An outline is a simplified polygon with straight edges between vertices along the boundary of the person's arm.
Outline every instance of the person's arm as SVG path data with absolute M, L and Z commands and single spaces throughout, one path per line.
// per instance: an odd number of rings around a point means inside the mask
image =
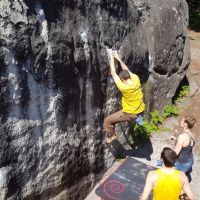
M 194 197 L 191 189 L 189 183 L 187 176 L 182 172 L 180 172 L 180 178 L 183 185 L 183 189 L 187 196 L 190 200 L 194 200 Z
M 114 61 L 114 58 L 112 50 L 109 51 L 110 61 L 110 66 L 111 74 L 114 80 L 119 79 L 120 79 L 116 72 Z
M 184 135 L 179 135 L 175 146 L 174 151 L 175 151 L 178 156 L 183 146 L 184 140 Z
M 153 188 L 153 182 L 152 178 L 153 180 L 153 175 L 154 171 L 150 171 L 147 176 L 146 181 L 142 194 L 140 198 L 140 200 L 147 200 L 149 195 L 151 192 Z
M 114 53 L 113 51 L 114 58 L 118 61 L 119 61 L 120 64 L 123 70 L 128 70 L 130 72 L 128 68 L 125 64 L 121 59 L 118 53 L 115 51 Z

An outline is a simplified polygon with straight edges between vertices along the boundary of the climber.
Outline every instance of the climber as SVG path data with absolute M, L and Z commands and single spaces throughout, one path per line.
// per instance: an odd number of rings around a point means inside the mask
M 110 143 L 118 137 L 116 137 L 115 128 L 115 124 L 121 122 L 131 121 L 135 121 L 143 112 L 145 107 L 145 105 L 143 101 L 143 96 L 140 82 L 139 77 L 135 74 L 131 73 L 128 68 L 121 59 L 119 55 L 116 51 L 109 50 L 111 74 L 119 90 L 121 91 L 122 95 L 122 110 L 121 110 L 110 115 L 105 118 L 103 126 L 107 137 L 107 143 Z M 114 59 L 115 59 L 119 62 L 122 69 L 122 71 L 120 71 L 119 76 L 117 75 L 114 63 Z

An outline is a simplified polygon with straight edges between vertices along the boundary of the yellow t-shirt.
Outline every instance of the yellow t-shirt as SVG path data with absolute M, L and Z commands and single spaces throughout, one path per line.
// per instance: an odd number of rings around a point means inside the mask
M 179 200 L 179 196 L 181 192 L 182 188 L 180 178 L 179 171 L 177 170 L 173 170 L 175 171 L 170 174 L 164 172 L 160 169 L 156 170 L 156 171 L 158 175 L 158 180 L 153 190 L 153 200 Z
M 135 74 L 130 73 L 130 77 L 133 82 L 133 84 L 131 85 L 123 83 L 120 78 L 116 78 L 115 82 L 119 90 L 121 91 L 122 95 L 122 108 L 123 112 L 127 113 L 136 114 L 140 113 L 144 111 L 145 105 L 143 101 L 143 95 L 140 82 L 139 77 Z

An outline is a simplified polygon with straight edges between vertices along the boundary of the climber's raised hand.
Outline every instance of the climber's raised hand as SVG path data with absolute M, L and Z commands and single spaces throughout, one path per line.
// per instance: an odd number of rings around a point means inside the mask
M 118 53 L 116 52 L 118 51 L 113 51 L 113 55 L 116 60 L 121 61 L 121 59 Z
M 106 50 L 108 51 L 108 55 L 111 57 L 113 57 L 113 53 L 112 49 L 111 49 Z

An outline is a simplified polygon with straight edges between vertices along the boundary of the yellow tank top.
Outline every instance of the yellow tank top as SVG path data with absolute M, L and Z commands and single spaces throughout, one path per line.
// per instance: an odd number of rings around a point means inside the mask
M 136 74 L 132 74 L 131 72 L 130 77 L 134 84 L 130 85 L 124 83 L 119 79 L 117 79 L 116 84 L 122 94 L 122 108 L 123 112 L 133 114 L 137 114 L 143 112 L 145 108 L 145 105 L 143 101 L 143 95 L 141 86 L 139 78 Z
M 175 171 L 170 174 L 164 172 L 160 169 L 156 170 L 158 176 L 158 180 L 156 185 L 153 190 L 153 200 L 179 200 L 179 196 L 182 188 L 178 170 L 173 170 Z

